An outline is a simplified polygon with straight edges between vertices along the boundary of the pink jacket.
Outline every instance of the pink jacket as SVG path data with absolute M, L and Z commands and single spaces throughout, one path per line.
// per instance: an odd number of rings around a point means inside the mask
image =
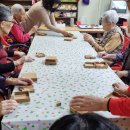
M 27 33 L 25 34 L 23 29 L 20 24 L 14 23 L 14 24 L 11 29 L 10 34 L 9 32 L 8 36 L 4 36 L 4 40 L 5 39 L 7 43 L 12 45 L 13 44 L 21 43 L 25 43 L 29 41 L 30 37 L 31 36 Z

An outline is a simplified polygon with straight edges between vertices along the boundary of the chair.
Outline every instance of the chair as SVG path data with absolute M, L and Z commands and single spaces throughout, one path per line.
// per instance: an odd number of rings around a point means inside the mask
M 1 37 L 1 41 L 5 48 L 9 50 L 13 50 L 22 51 L 26 53 L 27 55 L 29 48 L 30 47 L 24 44 L 21 44 L 17 43 L 19 44 L 10 45 L 6 42 L 4 38 L 1 36 L 0 39 Z

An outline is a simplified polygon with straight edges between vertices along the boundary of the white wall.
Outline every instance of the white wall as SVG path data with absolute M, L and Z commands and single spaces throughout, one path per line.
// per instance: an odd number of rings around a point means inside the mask
M 82 0 L 79 1 L 78 10 L 78 19 L 82 21 L 81 22 L 85 23 L 86 24 L 98 24 L 99 19 L 103 13 L 104 12 L 110 8 L 111 0 L 91 0 L 90 4 L 88 5 L 84 5 L 82 2 Z

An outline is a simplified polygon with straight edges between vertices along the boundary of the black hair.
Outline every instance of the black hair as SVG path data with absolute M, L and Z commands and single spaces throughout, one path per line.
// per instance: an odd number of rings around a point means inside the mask
M 42 4 L 45 9 L 51 12 L 55 12 L 57 10 L 53 8 L 53 6 L 55 3 L 61 5 L 61 0 L 42 0 Z
M 54 123 L 49 130 L 119 130 L 121 129 L 114 124 L 108 119 L 97 114 L 93 113 L 88 113 L 86 114 L 81 115 L 79 114 L 74 114 L 65 116 L 61 118 Z
M 5 21 L 9 19 L 9 16 L 11 16 L 11 12 L 10 8 L 9 8 L 3 4 L 0 4 L 0 21 Z

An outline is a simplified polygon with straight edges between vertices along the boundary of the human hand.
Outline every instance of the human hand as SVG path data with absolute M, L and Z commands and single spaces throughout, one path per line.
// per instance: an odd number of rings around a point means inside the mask
M 24 52 L 18 51 L 14 51 L 14 55 L 16 55 L 20 57 L 22 57 L 26 55 Z
M 116 74 L 117 74 L 119 78 L 126 77 L 128 76 L 128 71 L 117 71 Z
M 100 52 L 98 52 L 97 55 L 99 58 L 103 58 L 103 57 L 108 55 L 108 53 L 104 51 Z
M 100 52 L 98 53 L 98 57 L 109 60 L 115 60 L 116 58 L 116 54 L 109 54 L 104 51 L 102 52 Z
M 11 85 L 18 85 L 23 86 L 32 85 L 33 83 L 33 81 L 31 79 L 27 78 L 23 78 L 25 77 L 21 78 L 7 78 L 5 82 L 5 85 L 8 85 L 6 86 Z
M 86 111 L 106 111 L 107 109 L 107 103 L 109 99 L 105 98 L 101 98 L 92 96 L 77 96 L 73 98 L 70 104 L 70 108 L 71 107 L 77 111 L 81 111 L 79 112 Z
M 33 57 L 29 56 L 23 56 L 23 57 L 15 61 L 14 62 L 15 66 L 17 66 L 23 64 L 25 62 L 31 62 L 35 60 Z
M 129 86 L 123 83 L 119 82 L 113 84 L 114 91 L 120 94 L 124 94 L 125 95 L 130 96 L 130 93 L 128 91 Z
M 31 35 L 37 32 L 38 28 L 38 26 L 33 26 L 31 30 L 29 31 L 29 35 Z
M 71 33 L 69 33 L 65 31 L 62 33 L 64 36 L 65 37 L 72 37 L 75 36 Z
M 93 45 L 95 44 L 95 40 L 90 34 L 86 33 L 85 35 L 84 33 L 84 41 L 86 41 Z
M 14 111 L 17 107 L 17 102 L 14 100 L 3 100 L 5 101 L 1 101 L 0 104 L 0 116 L 2 116 L 10 113 Z

